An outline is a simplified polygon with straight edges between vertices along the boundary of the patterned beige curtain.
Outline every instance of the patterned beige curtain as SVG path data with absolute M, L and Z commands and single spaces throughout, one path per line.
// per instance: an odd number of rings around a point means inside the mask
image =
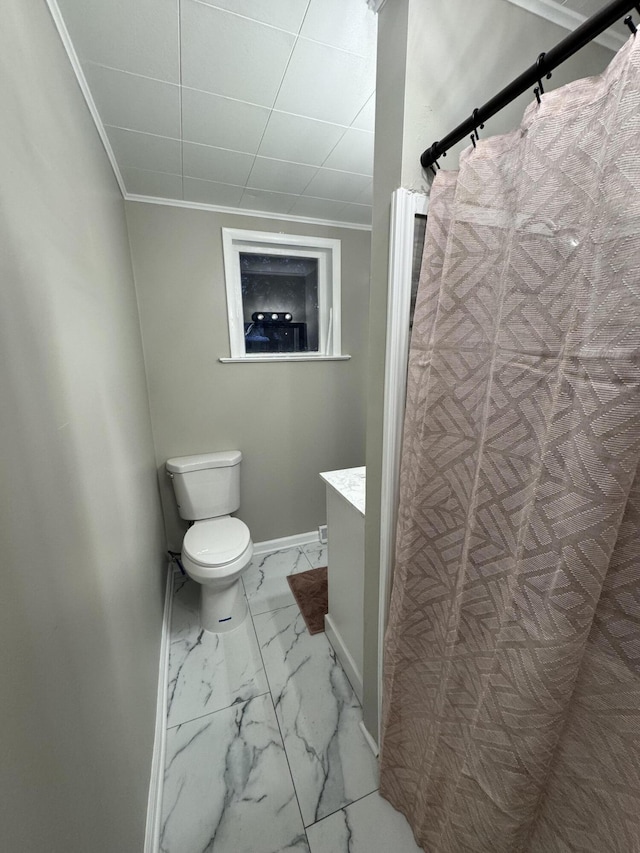
M 440 172 L 432 189 L 425 253 L 411 347 L 395 578 L 386 648 L 381 793 L 409 819 L 419 843 L 429 853 L 528 853 L 640 851 L 640 288 L 640 48 L 632 37 L 604 74 L 549 93 L 529 107 L 519 130 L 487 141 L 463 154 L 459 172 Z

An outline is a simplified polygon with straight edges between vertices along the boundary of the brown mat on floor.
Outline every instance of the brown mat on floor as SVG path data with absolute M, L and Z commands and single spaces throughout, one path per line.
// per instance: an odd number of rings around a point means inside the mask
M 310 634 L 316 634 L 324 631 L 324 616 L 328 611 L 328 600 L 327 567 L 322 567 L 291 575 L 287 578 L 291 589 L 302 614 Z

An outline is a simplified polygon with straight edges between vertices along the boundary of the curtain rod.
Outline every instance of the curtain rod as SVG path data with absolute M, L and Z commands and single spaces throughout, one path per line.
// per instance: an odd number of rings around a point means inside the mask
M 553 70 L 607 29 L 626 13 L 635 8 L 640 14 L 640 3 L 635 0 L 614 0 L 582 24 L 566 38 L 546 53 L 541 53 L 537 61 L 490 100 L 477 110 L 465 121 L 460 124 L 443 139 L 435 142 L 419 157 L 423 168 L 434 167 L 440 157 L 446 155 L 446 151 L 463 139 L 470 136 L 473 144 L 478 137 L 477 129 L 516 98 L 538 84 L 538 88 L 534 90 L 539 102 L 539 95 L 544 93 L 542 77 L 550 78 Z M 631 32 L 635 33 L 636 29 L 631 17 L 624 20 Z

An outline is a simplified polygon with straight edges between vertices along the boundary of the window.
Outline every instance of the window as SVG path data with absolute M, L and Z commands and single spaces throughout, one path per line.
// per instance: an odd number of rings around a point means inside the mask
M 305 360 L 349 357 L 341 355 L 340 294 L 340 240 L 223 228 L 222 232 L 231 352 L 231 358 L 221 361 Z

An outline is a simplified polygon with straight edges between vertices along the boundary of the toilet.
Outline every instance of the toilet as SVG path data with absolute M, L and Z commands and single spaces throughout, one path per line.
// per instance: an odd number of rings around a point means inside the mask
M 181 558 L 184 569 L 191 578 L 201 585 L 201 625 L 207 631 L 214 633 L 226 633 L 241 625 L 247 614 L 247 604 L 240 578 L 254 554 L 249 528 L 240 519 L 230 516 L 240 505 L 239 475 L 242 456 L 241 451 L 234 450 L 171 458 L 166 463 L 166 471 L 172 482 L 180 516 L 193 522 L 183 538 Z

